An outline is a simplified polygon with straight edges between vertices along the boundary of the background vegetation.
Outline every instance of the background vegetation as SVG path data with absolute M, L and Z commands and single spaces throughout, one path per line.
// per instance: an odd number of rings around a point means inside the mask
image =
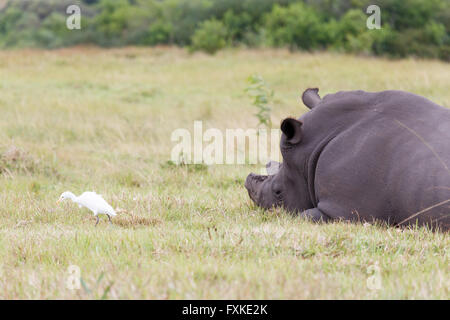
M 212 54 L 221 48 L 235 46 L 258 47 L 286 47 L 292 50 L 330 50 L 398 57 L 411 56 L 438 58 L 450 61 L 450 2 L 446 0 L 253 0 L 88 0 L 81 1 L 69 0 L 2 0 L 0 4 L 0 47 L 35 47 L 54 48 L 86 43 L 109 47 L 131 45 L 169 45 L 188 46 L 193 50 L 204 50 Z M 65 22 L 67 5 L 79 3 L 82 13 L 82 31 L 68 31 Z M 378 4 L 381 9 L 382 30 L 367 30 L 366 25 L 366 7 L 371 4 Z

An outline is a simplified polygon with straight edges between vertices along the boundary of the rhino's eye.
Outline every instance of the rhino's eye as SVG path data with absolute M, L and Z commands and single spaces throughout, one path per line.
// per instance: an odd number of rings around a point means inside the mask
M 274 193 L 277 198 L 281 198 L 282 192 L 282 190 L 280 189 L 276 189 L 275 188 Z

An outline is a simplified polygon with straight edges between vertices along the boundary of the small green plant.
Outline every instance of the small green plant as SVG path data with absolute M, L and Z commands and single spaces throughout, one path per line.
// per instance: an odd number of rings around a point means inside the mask
M 160 165 L 161 168 L 164 169 L 182 168 L 186 168 L 188 172 L 200 172 L 209 170 L 207 165 L 203 163 L 195 164 L 189 164 L 183 161 L 181 161 L 178 163 L 173 162 L 172 160 L 168 160 Z
M 258 111 L 255 115 L 258 120 L 258 126 L 262 125 L 269 129 L 272 127 L 271 116 L 270 114 L 271 112 L 270 102 L 272 101 L 274 95 L 274 91 L 268 87 L 267 83 L 264 80 L 261 75 L 251 75 L 247 80 L 249 86 L 244 90 L 254 99 L 252 104 L 256 107 Z

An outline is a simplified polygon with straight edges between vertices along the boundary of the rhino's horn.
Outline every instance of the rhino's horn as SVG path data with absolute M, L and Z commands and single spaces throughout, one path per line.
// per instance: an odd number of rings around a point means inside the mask
M 270 160 L 266 165 L 267 176 L 268 175 L 274 175 L 278 173 L 280 169 L 281 165 L 279 162 L 274 161 Z
M 321 102 L 321 99 L 318 93 L 319 89 L 317 88 L 310 88 L 306 90 L 305 90 L 302 95 L 302 100 L 305 105 L 310 109 L 314 108 L 315 106 Z

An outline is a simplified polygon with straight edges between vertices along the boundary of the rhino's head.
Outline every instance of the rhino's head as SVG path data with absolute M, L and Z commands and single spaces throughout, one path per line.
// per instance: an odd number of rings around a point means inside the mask
M 288 118 L 282 121 L 281 126 L 282 135 L 280 143 L 281 152 L 283 157 L 283 163 L 281 164 L 272 161 L 267 164 L 268 175 L 259 175 L 252 173 L 248 175 L 245 184 L 251 199 L 259 206 L 268 209 L 274 207 L 283 207 L 291 211 L 296 211 L 313 207 L 310 197 L 307 182 L 307 174 L 303 159 L 308 158 L 302 147 L 303 133 L 301 121 L 293 118 Z M 306 106 L 312 108 L 321 101 L 316 89 L 307 89 L 303 95 L 302 99 Z

